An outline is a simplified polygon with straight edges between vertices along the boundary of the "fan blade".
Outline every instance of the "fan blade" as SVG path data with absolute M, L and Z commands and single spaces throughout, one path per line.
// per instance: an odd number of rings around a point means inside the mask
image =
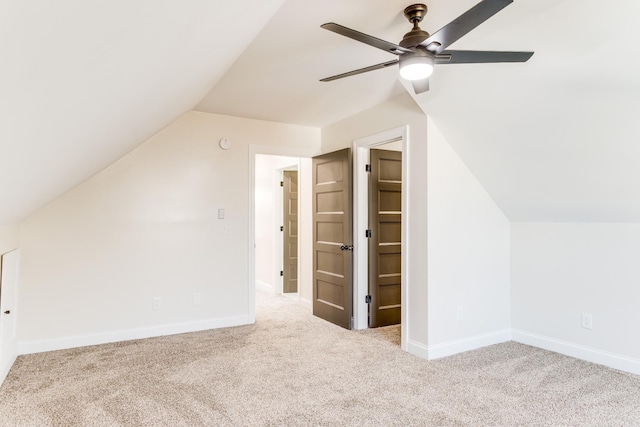
M 429 82 L 428 77 L 427 79 L 417 80 L 411 82 L 414 90 L 416 94 L 421 94 L 419 93 L 427 92 L 429 89 Z
M 320 80 L 322 82 L 326 82 L 335 80 L 355 75 L 384 68 L 397 64 L 399 62 L 398 59 L 386 62 L 355 70 L 337 75 L 325 78 Z
M 436 32 L 420 44 L 435 53 L 440 53 L 453 43 L 501 10 L 514 1 L 512 0 L 483 0 L 472 8 Z
M 397 55 L 405 53 L 411 53 L 411 51 L 400 46 L 374 37 L 332 22 L 321 25 L 320 27 L 344 36 L 380 49 Z
M 452 64 L 475 63 L 494 63 L 517 62 L 526 62 L 535 52 L 521 52 L 499 51 L 480 51 L 446 50 L 436 55 L 436 64 Z

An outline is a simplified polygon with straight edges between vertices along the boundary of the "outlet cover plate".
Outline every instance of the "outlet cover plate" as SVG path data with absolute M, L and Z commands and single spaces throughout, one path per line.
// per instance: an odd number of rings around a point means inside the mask
M 581 318 L 581 324 L 582 328 L 589 329 L 589 330 L 593 329 L 593 317 L 591 314 L 587 313 L 582 313 Z

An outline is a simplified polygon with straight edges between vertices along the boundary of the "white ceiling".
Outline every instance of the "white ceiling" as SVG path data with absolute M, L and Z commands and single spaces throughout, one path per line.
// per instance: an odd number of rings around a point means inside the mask
M 412 27 L 402 13 L 412 0 L 327 0 L 320 2 L 313 0 L 287 0 L 238 60 L 195 109 L 203 111 L 322 127 L 406 92 L 398 79 L 397 66 L 330 82 L 318 82 L 321 78 L 395 59 L 394 55 L 319 28 L 321 24 L 332 21 L 392 42 L 398 43 Z M 534 47 L 535 33 L 530 34 L 524 45 L 511 40 L 526 12 L 518 12 L 515 5 L 511 5 L 463 39 L 467 43 L 480 40 L 487 34 L 502 33 L 503 37 L 495 37 L 492 43 L 481 45 L 481 49 L 497 49 L 526 50 Z M 480 0 L 461 0 L 454 2 L 443 0 L 429 0 L 427 16 L 420 26 L 432 33 L 475 5 Z M 437 69 L 438 74 L 448 74 L 447 65 Z M 541 0 L 516 0 L 520 3 L 541 3 Z M 453 47 L 463 46 L 461 41 Z
M 186 112 L 192 109 L 243 51 L 284 0 L 247 0 L 240 2 L 224 0 L 114 0 L 108 1 L 62 0 L 58 1 L 38 0 L 21 1 L 0 0 L 0 174 L 0 225 L 14 223 L 108 165 Z
M 411 28 L 401 13 L 411 0 L 252 0 L 240 2 L 205 0 L 28 1 L 0 0 L 0 118 L 0 224 L 15 222 L 114 161 L 194 106 L 203 111 L 321 127 L 406 92 L 394 67 L 329 83 L 317 82 L 320 78 L 392 59 L 392 55 L 318 28 L 330 20 L 396 43 Z M 606 3 L 589 0 L 518 0 L 452 46 L 459 49 L 533 50 L 537 53 L 527 64 L 438 65 L 428 93 L 414 97 L 512 221 L 640 221 L 640 200 L 634 187 L 640 182 L 640 151 L 634 117 L 640 103 L 640 62 L 634 46 L 640 38 L 640 2 L 622 0 Z M 432 33 L 474 5 L 478 0 L 431 0 L 423 28 Z
M 636 187 L 640 182 L 640 144 L 634 115 L 640 110 L 640 56 L 636 54 L 636 45 L 640 39 L 640 1 L 622 0 L 607 3 L 593 0 L 518 0 L 454 44 L 455 49 L 534 50 L 536 55 L 526 64 L 445 65 L 436 67 L 429 92 L 413 98 L 431 116 L 450 143 L 512 221 L 583 221 L 640 222 L 640 198 Z M 401 11 L 412 2 L 405 0 L 288 0 L 223 78 L 197 106 L 198 110 L 321 127 L 405 92 L 394 67 L 323 84 L 317 79 L 392 59 L 392 55 L 319 28 L 322 23 L 332 21 L 396 43 L 410 27 Z M 478 0 L 451 1 L 429 0 L 429 11 L 422 27 L 432 33 L 474 5 Z

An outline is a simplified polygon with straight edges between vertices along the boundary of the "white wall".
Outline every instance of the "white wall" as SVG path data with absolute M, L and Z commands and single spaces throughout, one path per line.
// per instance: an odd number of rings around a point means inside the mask
M 638 337 L 640 289 L 640 224 L 608 223 L 511 223 L 512 271 L 512 325 L 514 329 L 514 339 L 556 351 L 640 374 L 640 341 Z M 593 314 L 593 330 L 588 330 L 581 327 L 581 313 Z
M 426 185 L 427 177 L 425 165 L 427 160 L 427 118 L 408 95 L 403 95 L 322 129 L 322 152 L 329 152 L 352 146 L 354 140 L 376 134 L 405 125 L 409 125 L 409 186 L 407 192 L 410 206 L 409 225 L 411 236 L 409 243 L 410 263 L 407 286 L 409 293 L 409 328 L 408 333 L 409 351 L 416 353 L 427 346 L 427 229 L 426 225 L 427 209 L 427 194 Z
M 248 270 L 249 188 L 249 144 L 320 148 L 320 129 L 195 112 L 189 112 L 115 163 L 38 211 L 20 225 L 22 256 L 20 301 L 21 319 L 18 331 L 22 353 L 243 323 L 249 320 Z M 234 146 L 225 152 L 218 147 L 218 140 L 222 137 L 230 138 Z M 161 297 L 161 310 L 152 310 L 152 297 Z M 192 305 L 192 293 L 201 293 L 201 306 Z M 226 209 L 226 220 L 217 219 L 218 208 Z
M 18 247 L 18 226 L 12 226 L 7 225 L 3 226 L 0 226 L 0 255 L 7 252 L 12 250 Z
M 509 221 L 441 134 L 434 122 L 428 119 L 428 161 L 427 165 L 428 209 L 428 267 L 429 358 L 440 357 L 510 339 L 510 252 Z M 459 320 L 459 309 L 464 319 Z

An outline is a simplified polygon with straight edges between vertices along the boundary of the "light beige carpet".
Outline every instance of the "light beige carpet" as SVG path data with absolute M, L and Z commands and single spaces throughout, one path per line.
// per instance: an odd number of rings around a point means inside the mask
M 502 344 L 431 362 L 403 353 L 398 346 L 398 327 L 359 332 L 347 331 L 317 319 L 290 299 L 262 294 L 258 298 L 258 322 L 254 325 L 98 346 L 19 357 L 0 391 L 0 425 L 5 426 L 290 426 L 516 426 L 640 426 L 640 377 L 515 343 Z

